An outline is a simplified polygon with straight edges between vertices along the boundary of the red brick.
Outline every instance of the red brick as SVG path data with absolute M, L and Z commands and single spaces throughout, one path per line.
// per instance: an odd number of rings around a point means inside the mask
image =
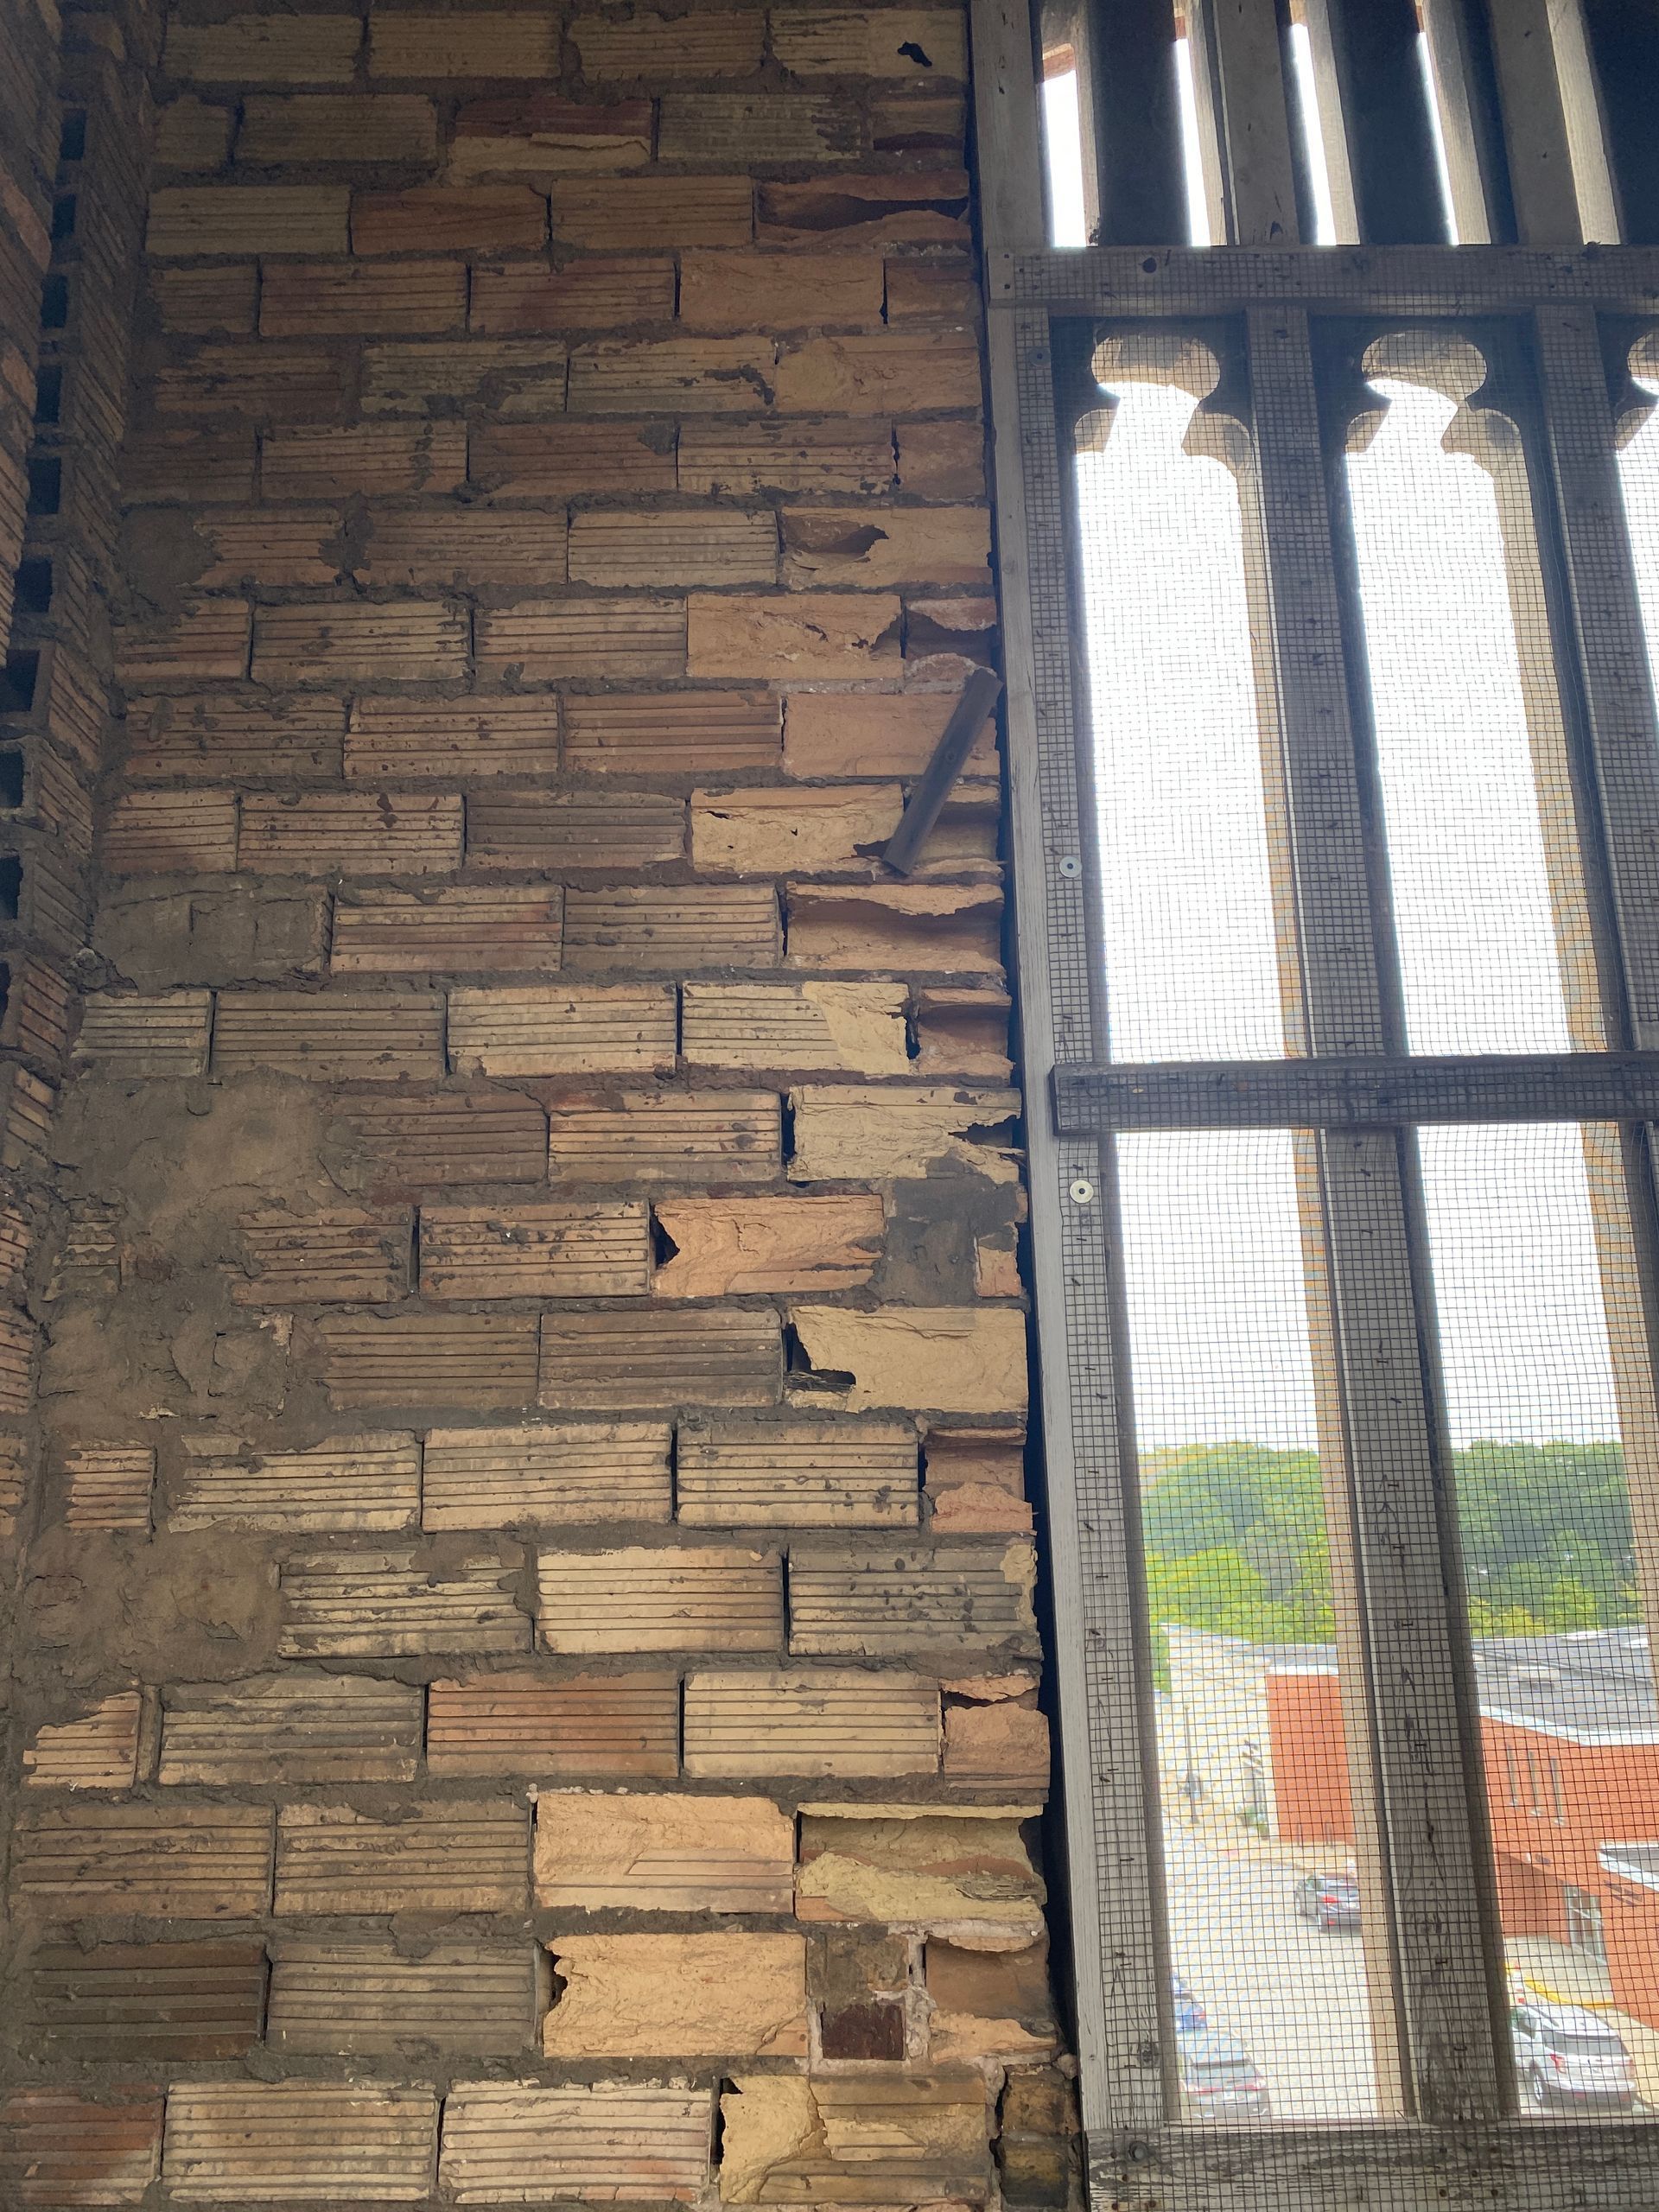
M 551 176 L 582 172 L 608 172 L 637 168 L 651 160 L 652 114 L 649 100 L 587 105 L 548 94 L 483 100 L 463 104 L 457 115 L 450 152 L 449 175 L 457 181 L 487 175 Z

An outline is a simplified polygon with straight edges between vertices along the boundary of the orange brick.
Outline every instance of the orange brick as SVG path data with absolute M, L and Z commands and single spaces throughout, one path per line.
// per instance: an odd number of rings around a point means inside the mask
M 465 480 L 467 438 L 464 426 L 454 422 L 371 423 L 345 428 L 278 429 L 267 434 L 262 442 L 261 486 L 268 499 L 301 499 L 366 493 L 453 491 Z
M 882 316 L 883 281 L 881 259 L 874 253 L 781 254 L 749 251 L 721 253 L 688 253 L 682 259 L 680 317 L 688 329 L 739 330 L 753 327 L 761 311 L 768 331 L 810 327 L 878 325 Z
M 633 494 L 675 489 L 674 432 L 668 426 L 565 422 L 531 423 L 481 423 L 472 433 L 470 465 L 473 480 L 504 499 L 563 499 L 588 493 Z
M 836 174 L 796 181 L 765 181 L 758 191 L 758 232 L 763 242 L 778 243 L 970 244 L 971 186 L 965 169 L 949 168 L 927 171 L 887 171 L 868 175 Z
M 566 754 L 569 766 L 583 773 L 696 773 L 744 768 L 776 768 L 779 747 L 779 702 L 771 696 L 697 690 L 677 693 L 571 695 L 565 699 Z
M 556 239 L 590 248 L 631 249 L 684 245 L 722 246 L 747 245 L 753 234 L 753 184 L 747 176 L 613 176 L 598 181 L 559 180 L 551 188 L 552 226 Z
M 466 315 L 467 271 L 456 260 L 409 260 L 382 263 L 283 263 L 264 270 L 260 308 L 260 331 L 264 336 L 391 334 L 411 335 L 460 328 Z
M 370 73 L 372 77 L 452 79 L 552 76 L 558 67 L 558 25 L 556 18 L 539 10 L 489 13 L 469 10 L 445 14 L 383 13 L 373 17 L 370 29 Z
M 618 171 L 643 166 L 652 159 L 652 103 L 644 100 L 602 105 L 576 103 L 549 94 L 524 98 L 492 99 L 464 104 L 457 114 L 449 158 L 449 175 L 457 181 L 487 175 L 552 176 L 568 173 Z
M 540 247 L 548 236 L 546 198 L 522 186 L 503 185 L 486 187 L 427 187 L 400 193 L 356 194 L 352 204 L 351 231 L 353 251 L 360 254 Z
M 595 257 L 553 270 L 528 263 L 474 271 L 469 327 L 482 334 L 576 330 L 671 319 L 674 312 L 674 271 L 671 261 L 642 259 L 607 260 Z
M 234 868 L 237 856 L 237 805 L 233 792 L 196 790 L 186 792 L 145 792 L 129 795 L 115 802 L 101 842 L 103 866 L 111 874 L 210 872 Z
M 854 679 L 896 671 L 899 659 L 899 601 L 891 594 L 804 594 L 776 598 L 692 594 L 688 601 L 688 673 L 697 676 L 780 679 Z
M 579 512 L 572 518 L 569 538 L 569 573 L 574 581 L 609 587 L 721 584 L 775 582 L 778 566 L 777 520 L 770 511 L 754 513 L 720 505 L 702 508 L 635 512 L 595 510 Z

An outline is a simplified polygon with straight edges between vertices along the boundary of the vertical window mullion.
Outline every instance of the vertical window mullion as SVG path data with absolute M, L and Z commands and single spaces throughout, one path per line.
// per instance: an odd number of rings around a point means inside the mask
M 1508 2069 L 1493 2027 L 1502 1998 L 1481 1802 L 1468 1783 L 1479 1762 L 1469 1661 L 1452 1577 L 1439 1416 L 1427 1384 L 1426 1281 L 1407 1145 L 1394 1135 L 1324 1134 L 1318 1141 L 1336 1353 L 1350 1462 L 1360 1635 L 1365 1651 L 1405 2054 L 1416 2116 L 1439 2121 L 1495 2117 L 1505 2097 Z M 1262 543 L 1278 670 L 1284 766 L 1309 1048 L 1314 1054 L 1382 1052 L 1389 1044 L 1345 666 L 1336 555 L 1320 460 L 1319 407 L 1307 317 L 1298 311 L 1254 309 L 1248 317 L 1252 403 L 1260 475 Z

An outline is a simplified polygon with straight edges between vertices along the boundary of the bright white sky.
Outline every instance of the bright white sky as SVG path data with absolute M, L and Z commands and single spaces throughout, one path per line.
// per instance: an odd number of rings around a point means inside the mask
M 1195 401 L 1182 391 L 1123 380 L 1104 444 L 1077 462 L 1085 515 L 1084 583 L 1103 797 L 1102 855 L 1114 1057 L 1124 1059 L 1278 1056 L 1283 1047 L 1237 496 L 1222 464 L 1180 451 Z M 1379 378 L 1389 407 L 1370 446 L 1349 461 L 1410 1043 L 1419 1052 L 1562 1049 L 1568 1040 L 1522 688 L 1491 480 L 1477 461 L 1440 446 L 1454 406 L 1440 394 Z M 1256 1134 L 1135 1136 L 1120 1146 L 1136 1418 L 1146 1446 L 1247 1438 L 1277 1446 L 1314 1443 L 1313 1401 L 1289 1135 Z M 1608 1438 L 1618 1433 L 1586 1174 L 1576 1128 L 1427 1129 L 1421 1138 L 1452 1440 Z M 1046 86 L 1055 244 L 1084 243 L 1075 79 Z M 1651 636 L 1659 622 L 1659 429 L 1650 422 L 1623 457 Z

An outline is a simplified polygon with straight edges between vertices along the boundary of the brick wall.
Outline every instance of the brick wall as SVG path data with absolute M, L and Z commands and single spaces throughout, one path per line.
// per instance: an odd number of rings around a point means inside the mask
M 1031 1821 L 1046 1780 L 1023 1452 L 1027 1366 L 994 748 L 982 745 L 910 883 L 878 858 L 969 668 L 994 655 L 962 16 L 953 9 L 377 10 L 263 16 L 186 4 L 166 24 L 113 652 L 124 713 L 98 818 L 98 908 L 69 1082 L 51 1135 L 57 1260 L 33 1289 L 48 1459 L 30 1546 L 13 1886 L 25 1921 L 9 2186 L 23 2203 L 275 2201 L 1065 2203 L 1071 2159 Z

